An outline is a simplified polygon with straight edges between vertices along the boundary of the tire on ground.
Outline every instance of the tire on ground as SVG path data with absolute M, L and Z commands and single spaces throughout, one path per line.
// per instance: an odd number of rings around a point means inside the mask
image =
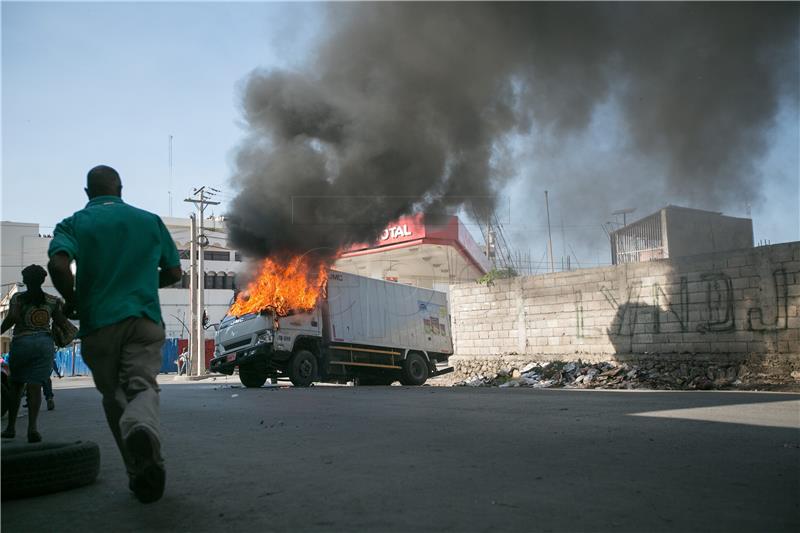
M 299 350 L 293 355 L 288 367 L 290 380 L 295 387 L 309 387 L 317 378 L 318 365 L 316 357 L 313 353 L 307 350 Z
M 416 352 L 410 352 L 403 362 L 400 381 L 403 385 L 410 386 L 418 386 L 424 384 L 428 378 L 429 374 L 429 370 L 428 363 L 424 356 Z
M 241 382 L 245 387 L 252 388 L 258 388 L 264 385 L 268 376 L 268 372 L 260 367 L 256 362 L 239 365 L 239 377 Z
M 100 465 L 100 452 L 97 444 L 90 441 L 80 441 L 73 443 L 43 443 L 21 447 L 2 446 L 2 499 L 22 498 L 56 492 L 91 484 L 98 476 Z

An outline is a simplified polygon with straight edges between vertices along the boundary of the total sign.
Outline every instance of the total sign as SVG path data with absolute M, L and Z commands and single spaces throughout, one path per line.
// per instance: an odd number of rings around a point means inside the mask
M 408 224 L 402 224 L 388 227 L 384 230 L 380 236 L 380 241 L 394 240 L 400 238 L 412 236 L 413 232 L 408 229 Z

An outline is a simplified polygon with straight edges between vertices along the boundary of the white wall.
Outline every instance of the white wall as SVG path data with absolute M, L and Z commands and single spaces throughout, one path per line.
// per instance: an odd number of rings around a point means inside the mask
M 162 312 L 162 316 L 166 326 L 167 337 L 189 338 L 186 328 L 191 328 L 191 319 L 189 303 L 189 289 L 159 289 L 159 296 Z M 209 318 L 209 324 L 217 323 L 221 321 L 225 314 L 233 297 L 233 291 L 222 289 L 206 289 L 204 294 L 205 308 Z M 214 329 L 209 327 L 206 331 L 206 338 L 211 339 L 214 334 Z
M 0 296 L 5 295 L 14 283 L 22 283 L 21 270 L 31 264 L 39 264 L 45 267 L 48 261 L 47 251 L 51 238 L 39 237 L 39 225 L 34 223 L 24 223 L 4 221 L 0 223 Z M 52 292 L 52 284 L 48 277 L 45 282 L 44 287 L 48 292 Z

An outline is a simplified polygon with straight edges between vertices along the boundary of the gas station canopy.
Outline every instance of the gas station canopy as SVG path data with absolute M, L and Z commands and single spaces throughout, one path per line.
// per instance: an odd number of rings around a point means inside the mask
M 423 287 L 444 290 L 451 283 L 474 280 L 490 270 L 489 261 L 462 222 L 455 216 L 450 216 L 434 224 L 424 222 L 423 215 L 404 217 L 390 224 L 382 233 L 374 244 L 354 245 L 337 260 L 334 268 L 341 271 Z

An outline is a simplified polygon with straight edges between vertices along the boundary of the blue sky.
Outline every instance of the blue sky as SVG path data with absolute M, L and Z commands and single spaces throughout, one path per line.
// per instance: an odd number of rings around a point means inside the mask
M 259 66 L 284 67 L 302 59 L 319 27 L 319 6 L 310 4 L 156 4 L 152 3 L 16 4 L 2 3 L 3 220 L 32 221 L 49 227 L 85 203 L 83 185 L 88 168 L 103 162 L 114 167 L 122 174 L 126 201 L 166 216 L 168 212 L 168 136 L 173 134 L 173 214 L 186 215 L 191 207 L 182 201 L 195 185 L 210 184 L 230 195 L 234 193 L 226 186 L 232 150 L 243 134 L 238 122 L 238 84 L 251 70 Z
M 235 193 L 228 185 L 233 151 L 244 133 L 239 123 L 239 85 L 253 68 L 291 68 L 307 59 L 324 28 L 324 5 L 304 3 L 2 3 L 2 220 L 39 222 L 48 234 L 57 221 L 85 204 L 83 185 L 87 169 L 99 163 L 111 164 L 121 172 L 125 187 L 123 194 L 127 202 L 163 215 L 169 214 L 168 135 L 174 135 L 173 215 L 185 216 L 193 209 L 182 201 L 196 185 L 206 184 L 220 189 L 223 203 Z M 599 224 L 569 227 L 569 207 L 577 191 L 554 177 L 559 172 L 588 171 L 605 160 L 612 170 L 615 159 L 614 143 L 597 143 L 597 132 L 607 131 L 613 119 L 601 115 L 589 132 L 570 143 L 570 161 L 537 161 L 536 150 L 518 150 L 518 181 L 504 192 L 511 201 L 508 235 L 537 262 L 544 245 L 543 210 L 529 208 L 543 203 L 543 189 L 550 189 L 553 224 L 566 218 L 565 238 L 573 241 L 585 264 L 608 262 L 606 242 Z M 800 239 L 799 130 L 797 106 L 782 113 L 772 134 L 771 151 L 760 166 L 767 203 L 752 207 L 756 238 L 779 242 Z M 554 229 L 556 255 L 560 255 L 562 230 Z M 633 218 L 648 214 L 646 201 Z M 729 215 L 746 216 L 744 204 Z M 608 211 L 629 205 L 615 205 L 609 199 Z

